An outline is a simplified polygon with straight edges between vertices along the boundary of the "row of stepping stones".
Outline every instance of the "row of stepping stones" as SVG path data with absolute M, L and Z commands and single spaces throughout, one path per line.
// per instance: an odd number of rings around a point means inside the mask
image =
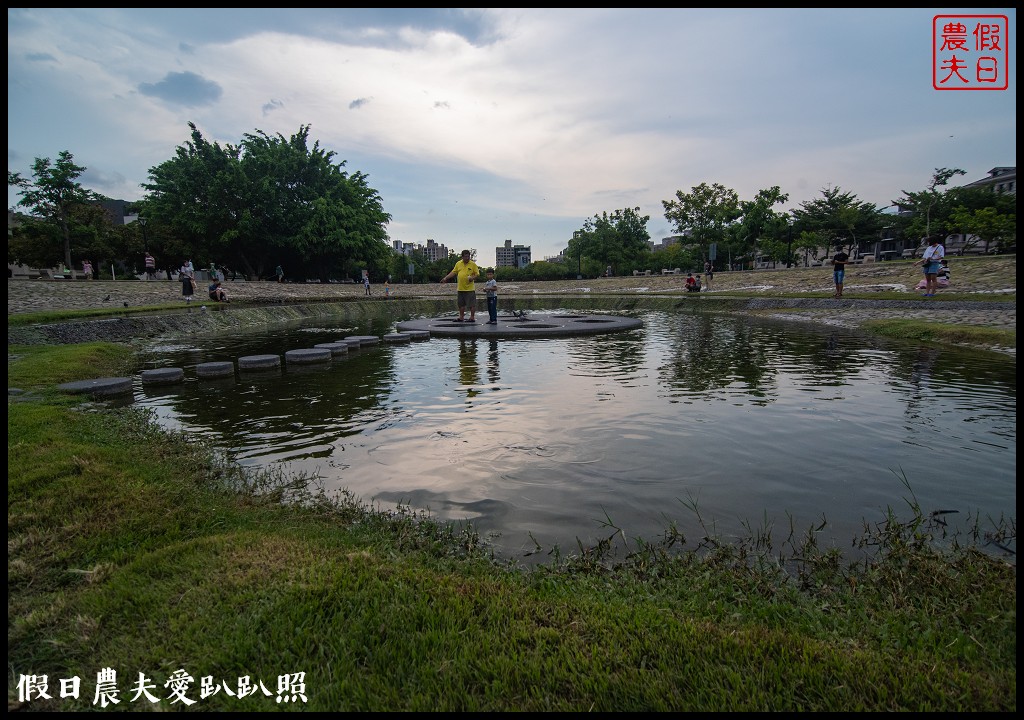
M 414 330 L 380 336 L 350 336 L 331 342 L 318 344 L 311 348 L 289 350 L 284 353 L 285 363 L 293 365 L 307 365 L 329 362 L 332 358 L 347 355 L 349 351 L 383 342 L 397 344 L 429 339 L 429 331 Z M 132 378 L 100 378 L 59 384 L 58 389 L 71 394 L 88 394 L 95 397 L 112 396 L 132 392 Z M 181 383 L 184 379 L 184 368 L 155 368 L 141 371 L 141 379 L 144 385 L 161 385 Z M 239 371 L 271 370 L 281 367 L 281 355 L 261 354 L 239 357 L 237 361 Z M 196 376 L 201 379 L 212 379 L 234 376 L 235 363 L 228 361 L 215 361 L 196 364 Z

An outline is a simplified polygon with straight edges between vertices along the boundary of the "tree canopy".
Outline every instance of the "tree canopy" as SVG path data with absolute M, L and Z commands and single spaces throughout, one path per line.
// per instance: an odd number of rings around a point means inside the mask
M 820 198 L 803 202 L 798 209 L 794 209 L 792 213 L 800 231 L 812 233 L 829 246 L 838 249 L 845 248 L 849 251 L 857 247 L 861 241 L 877 239 L 884 220 L 876 205 L 858 200 L 855 194 L 842 191 L 840 187 L 822 189 Z
M 76 217 L 90 216 L 90 206 L 102 198 L 98 194 L 83 188 L 77 180 L 87 168 L 74 163 L 72 152 L 65 150 L 59 153 L 56 161 L 52 162 L 50 158 L 35 158 L 33 165 L 33 179 L 24 178 L 18 173 L 8 173 L 8 185 L 20 188 L 20 199 L 17 205 L 26 209 L 34 217 L 44 221 L 44 226 L 29 231 L 30 236 L 35 231 L 42 240 L 54 230 L 62 243 L 63 261 L 68 267 L 72 267 L 71 241 L 73 232 L 82 224 L 76 222 Z
M 606 211 L 587 219 L 582 228 L 574 233 L 573 239 L 569 241 L 566 257 L 577 258 L 582 268 L 582 259 L 584 256 L 601 267 L 610 266 L 614 268 L 622 268 L 635 262 L 636 258 L 649 251 L 648 241 L 651 237 L 645 228 L 650 216 L 640 216 L 640 207 L 615 210 L 610 216 Z
M 665 218 L 672 223 L 676 232 L 680 237 L 679 243 L 684 246 L 695 245 L 699 248 L 701 257 L 707 257 L 710 244 L 724 241 L 727 236 L 727 228 L 743 215 L 736 191 L 717 183 L 712 184 L 702 183 L 693 187 L 691 193 L 685 193 L 680 190 L 676 191 L 676 200 L 662 201 L 665 211 Z
M 305 125 L 289 138 L 258 131 L 244 135 L 240 145 L 210 143 L 191 122 L 191 140 L 176 150 L 175 157 L 150 169 L 144 210 L 153 224 L 165 224 L 182 240 L 186 251 L 218 263 L 241 267 L 248 274 L 261 278 L 278 264 L 288 267 L 290 275 L 327 279 L 333 274 L 353 275 L 357 269 L 368 269 L 381 276 L 390 273 L 391 261 L 385 226 L 391 219 L 377 191 L 369 186 L 365 174 L 345 172 L 345 161 L 335 162 L 335 152 L 321 149 L 317 140 L 309 147 L 309 125 Z

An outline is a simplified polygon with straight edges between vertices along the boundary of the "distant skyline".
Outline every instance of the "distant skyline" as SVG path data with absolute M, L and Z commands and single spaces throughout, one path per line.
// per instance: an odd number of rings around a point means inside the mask
M 534 261 L 558 254 L 589 217 L 638 206 L 654 242 L 674 233 L 661 204 L 701 183 L 721 183 L 749 201 L 761 189 L 779 185 L 790 200 L 776 209 L 789 211 L 834 186 L 884 208 L 907 191 L 924 190 L 937 167 L 963 168 L 954 186 L 980 179 L 993 167 L 1016 165 L 1016 26 L 1013 8 L 956 10 L 882 9 L 332 9 L 8 8 L 8 168 L 31 178 L 32 160 L 69 151 L 86 170 L 82 185 L 114 199 L 140 200 L 151 168 L 171 158 L 189 139 L 189 121 L 210 141 L 235 144 L 254 131 L 289 137 L 308 124 L 311 138 L 368 179 L 393 219 L 386 228 L 391 240 L 423 244 L 430 238 L 454 251 L 475 248 L 480 264 L 494 265 L 494 250 L 506 241 L 530 247 Z M 946 91 L 933 89 L 933 17 L 960 13 L 1008 17 L 1008 90 Z M 9 208 L 19 197 L 9 188 Z

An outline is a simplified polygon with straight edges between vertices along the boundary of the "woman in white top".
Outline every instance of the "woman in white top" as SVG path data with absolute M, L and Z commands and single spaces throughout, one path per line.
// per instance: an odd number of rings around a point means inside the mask
M 929 240 L 929 245 L 925 250 L 920 261 L 914 264 L 923 266 L 923 270 L 926 280 L 926 285 L 924 297 L 934 297 L 937 289 L 937 277 L 941 263 L 944 257 L 944 248 L 940 243 L 940 238 L 937 236 L 932 236 Z

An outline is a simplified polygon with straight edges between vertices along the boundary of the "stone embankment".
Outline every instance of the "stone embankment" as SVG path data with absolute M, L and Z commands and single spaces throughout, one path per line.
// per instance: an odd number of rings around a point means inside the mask
M 894 317 L 1016 329 L 1016 302 L 980 302 L 964 300 L 922 299 L 914 287 L 921 277 L 919 268 L 908 262 L 882 262 L 853 266 L 847 272 L 845 291 L 858 299 L 821 297 L 789 298 L 792 293 L 831 293 L 831 271 L 823 267 L 715 273 L 708 290 L 697 295 L 684 292 L 685 275 L 650 276 L 538 282 L 499 282 L 502 302 L 526 306 L 531 302 L 562 300 L 577 307 L 588 298 L 605 307 L 610 303 L 623 307 L 700 301 L 707 310 L 720 305 L 723 310 L 746 312 L 789 320 L 805 320 L 853 328 L 866 320 Z M 34 332 L 37 341 L 81 341 L 82 337 L 103 327 L 106 339 L 145 337 L 177 330 L 184 323 L 194 329 L 232 324 L 230 318 L 258 320 L 262 306 L 267 321 L 321 312 L 301 307 L 327 303 L 353 306 L 343 311 L 335 306 L 330 314 L 366 311 L 365 303 L 424 301 L 433 312 L 454 311 L 455 286 L 448 284 L 392 284 L 391 298 L 385 297 L 383 285 L 372 285 L 369 298 L 361 284 L 339 284 L 256 282 L 224 282 L 233 305 L 222 306 L 207 300 L 202 286 L 187 310 L 176 281 L 117 281 L 8 280 L 8 315 L 65 309 L 128 308 L 125 316 L 99 321 L 61 324 L 65 327 L 47 331 L 68 336 L 42 340 L 38 327 Z M 951 294 L 997 293 L 1015 296 L 1016 256 L 953 258 Z M 134 314 L 132 308 L 164 306 L 174 313 Z M 905 293 L 907 300 L 870 299 L 871 293 Z M 23 342 L 29 337 L 29 330 L 9 331 L 9 342 Z

